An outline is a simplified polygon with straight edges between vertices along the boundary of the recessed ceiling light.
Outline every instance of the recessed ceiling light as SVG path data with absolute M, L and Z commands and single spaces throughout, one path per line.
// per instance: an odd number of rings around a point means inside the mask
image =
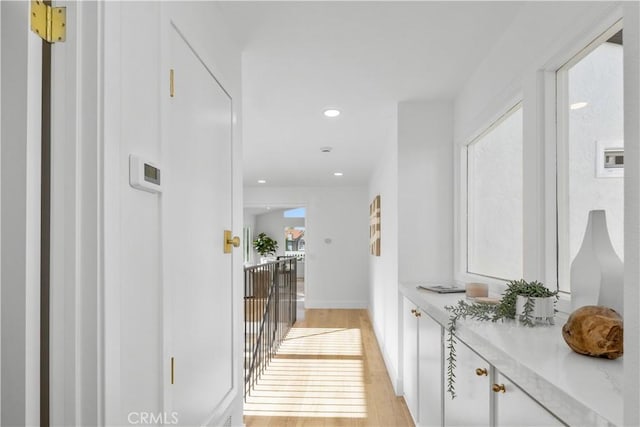
M 259 179 L 257 182 L 260 184 L 265 184 L 267 181 L 263 179 Z
M 341 112 L 339 110 L 335 109 L 327 109 L 325 110 L 324 110 L 323 114 L 327 117 L 333 118 L 339 116 Z
M 578 102 L 571 104 L 570 107 L 571 110 L 577 110 L 585 107 L 589 104 L 586 102 Z
M 343 173 L 341 172 L 334 172 L 334 174 L 332 175 L 339 177 L 339 176 L 343 176 Z

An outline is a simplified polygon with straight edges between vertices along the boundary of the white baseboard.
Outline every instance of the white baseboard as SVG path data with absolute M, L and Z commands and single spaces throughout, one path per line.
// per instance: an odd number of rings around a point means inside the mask
M 368 310 L 369 317 L 383 358 L 386 368 L 396 396 L 401 396 L 403 391 L 402 382 L 401 378 L 399 378 L 397 368 L 394 368 L 387 353 L 386 348 L 382 339 L 383 335 L 374 322 L 371 310 Z

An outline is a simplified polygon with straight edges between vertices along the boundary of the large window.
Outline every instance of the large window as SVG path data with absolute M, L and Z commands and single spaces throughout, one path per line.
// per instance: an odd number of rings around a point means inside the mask
M 601 210 L 605 213 L 608 232 L 614 250 L 619 258 L 624 258 L 624 194 L 623 177 L 624 173 L 623 108 L 623 50 L 621 25 L 611 29 L 565 65 L 557 73 L 558 119 L 558 284 L 561 291 L 569 293 L 571 289 L 571 265 L 582 245 L 590 211 Z
M 523 118 L 521 105 L 517 105 L 495 123 L 485 132 L 467 146 L 467 272 L 507 280 L 522 278 L 523 228 L 522 216 L 523 204 Z

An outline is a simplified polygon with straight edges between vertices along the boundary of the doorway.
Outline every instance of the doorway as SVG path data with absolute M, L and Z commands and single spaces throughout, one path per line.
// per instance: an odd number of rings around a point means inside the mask
M 305 293 L 306 240 L 306 208 L 302 207 L 286 210 L 282 214 L 286 224 L 284 228 L 285 257 L 295 257 L 297 261 L 296 294 L 297 300 L 297 319 L 304 319 Z

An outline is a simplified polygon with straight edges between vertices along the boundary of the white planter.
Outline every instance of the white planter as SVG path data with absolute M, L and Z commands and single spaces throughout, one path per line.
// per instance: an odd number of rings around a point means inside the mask
M 531 317 L 534 323 L 546 323 L 553 324 L 555 315 L 555 305 L 556 297 L 529 297 L 517 295 L 516 304 L 516 319 L 522 321 L 524 317 L 525 307 L 528 298 L 533 301 L 533 310 L 531 313 Z

